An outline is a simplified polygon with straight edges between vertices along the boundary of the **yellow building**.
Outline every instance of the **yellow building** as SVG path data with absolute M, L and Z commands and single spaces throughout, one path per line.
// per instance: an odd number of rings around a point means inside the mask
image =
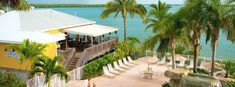
M 13 11 L 0 15 L 0 31 L 1 29 L 0 36 L 0 71 L 6 71 L 4 70 L 15 71 L 25 71 L 26 67 L 26 66 L 31 67 L 31 64 L 27 65 L 26 60 L 25 62 L 21 62 L 18 60 L 19 56 L 11 49 L 6 49 L 6 47 L 10 44 L 19 44 L 25 39 L 29 39 L 30 41 L 34 41 L 40 43 L 47 44 L 48 47 L 46 48 L 45 55 L 50 56 L 48 57 L 53 57 L 57 55 L 57 42 L 65 39 L 62 32 L 61 34 L 60 31 L 62 30 L 71 27 L 83 26 L 84 25 L 94 24 L 95 22 L 63 13 L 53 10 L 47 9 L 45 10 L 32 10 L 24 12 L 22 11 Z

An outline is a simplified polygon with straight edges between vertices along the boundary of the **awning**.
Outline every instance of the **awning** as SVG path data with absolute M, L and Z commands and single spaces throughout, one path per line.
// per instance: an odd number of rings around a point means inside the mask
M 117 31 L 119 29 L 112 27 L 106 26 L 94 24 L 90 25 L 88 25 L 76 27 L 71 28 L 67 29 L 64 29 L 64 32 L 70 32 L 75 33 L 81 35 L 92 36 L 94 37 L 99 36 L 113 32 Z

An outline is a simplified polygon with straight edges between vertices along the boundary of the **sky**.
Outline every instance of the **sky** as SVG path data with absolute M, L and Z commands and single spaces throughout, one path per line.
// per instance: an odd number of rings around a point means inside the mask
M 27 0 L 31 3 L 44 4 L 103 4 L 107 2 L 108 1 L 112 1 L 110 0 Z M 183 0 L 160 0 L 167 3 L 168 4 L 183 4 Z M 137 0 L 138 3 L 145 4 L 149 4 L 156 3 L 159 1 L 157 0 Z

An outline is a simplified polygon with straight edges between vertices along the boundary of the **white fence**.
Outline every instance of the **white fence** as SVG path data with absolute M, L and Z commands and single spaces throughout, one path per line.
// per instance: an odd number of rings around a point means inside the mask
M 25 83 L 27 83 L 27 87 L 47 87 L 47 84 L 45 84 L 45 76 L 43 75 L 36 75 L 31 79 L 30 79 Z M 67 85 L 65 80 L 61 79 L 58 75 L 53 75 L 50 81 L 51 81 L 50 86 L 51 87 L 66 87 L 66 85 Z M 80 80 L 82 78 L 82 74 L 83 70 L 82 72 L 83 67 L 77 67 L 77 68 L 66 73 L 70 74 L 69 75 L 70 79 L 70 81 L 75 80 Z

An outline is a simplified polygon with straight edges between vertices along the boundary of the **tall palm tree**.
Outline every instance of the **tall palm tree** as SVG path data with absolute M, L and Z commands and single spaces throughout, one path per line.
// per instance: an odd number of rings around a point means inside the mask
M 216 56 L 216 51 L 218 43 L 218 41 L 220 30 L 227 31 L 227 34 L 234 34 L 235 30 L 234 32 L 235 25 L 232 24 L 235 23 L 235 7 L 231 5 L 234 1 L 230 1 L 228 0 L 224 2 L 226 3 L 222 3 L 221 0 L 209 0 L 208 6 L 207 8 L 206 21 L 208 21 L 208 27 L 206 31 L 207 36 L 206 41 L 207 43 L 210 39 L 211 41 L 212 53 L 212 57 L 211 74 L 213 77 L 214 73 L 214 68 Z
M 182 15 L 185 15 L 182 17 L 186 22 L 187 23 L 185 27 L 186 29 L 187 27 L 187 31 L 191 37 L 193 46 L 194 48 L 194 62 L 193 66 L 194 64 L 193 72 L 195 73 L 197 72 L 197 68 L 198 58 L 200 46 L 200 40 L 201 34 L 205 29 L 205 23 L 206 25 L 205 20 L 204 22 L 206 16 L 204 15 L 206 12 L 205 7 L 206 9 L 206 1 L 208 0 L 186 0 L 186 1 L 185 5 L 181 8 L 179 13 Z
M 165 39 L 169 41 L 168 44 L 169 47 L 170 45 L 172 52 L 172 67 L 173 69 L 176 68 L 175 61 L 175 53 L 177 42 L 179 43 L 179 41 L 184 40 L 186 34 L 185 33 L 183 27 L 184 27 L 184 23 L 179 14 L 177 13 L 172 14 L 168 12 L 169 8 L 165 3 L 162 3 L 159 1 L 158 5 L 151 5 L 152 9 L 153 8 L 150 12 L 149 21 L 147 22 L 150 22 L 147 27 L 147 28 L 151 27 L 152 28 L 155 35 L 149 39 L 148 39 L 144 42 L 149 44 L 144 44 L 152 47 L 150 47 L 152 50 L 157 43 L 156 42 L 160 40 L 160 43 L 163 38 L 163 40 Z M 156 19 L 150 19 L 154 17 Z M 150 44 L 152 45 L 149 45 Z
M 8 48 L 8 49 L 12 49 L 15 50 L 16 53 L 20 55 L 18 56 L 21 58 L 19 58 L 21 62 L 27 61 L 26 66 L 26 72 L 28 69 L 28 65 L 30 61 L 32 61 L 38 57 L 36 56 L 42 55 L 45 50 L 45 49 L 47 46 L 43 44 L 38 43 L 30 41 L 31 40 L 27 39 L 25 40 L 20 44 L 10 44 Z
M 147 25 L 145 29 L 147 30 L 148 29 L 152 29 L 152 32 L 155 33 L 153 36 L 147 38 L 143 44 L 143 49 L 149 49 L 153 50 L 154 47 L 155 49 L 155 44 L 159 42 L 160 44 L 158 48 L 159 51 L 164 53 L 164 51 L 165 53 L 169 43 L 169 39 L 168 38 L 164 38 L 164 35 L 159 34 L 161 33 L 155 32 L 158 31 L 161 27 L 161 29 L 166 27 L 165 26 L 163 23 L 166 18 L 169 14 L 169 11 L 170 7 L 165 3 L 161 3 L 163 2 L 159 1 L 158 4 L 154 4 L 150 5 L 151 7 L 152 8 L 148 14 L 147 23 Z
M 48 84 L 48 87 L 50 87 L 50 80 L 52 76 L 57 74 L 57 75 L 61 77 L 61 79 L 65 79 L 67 82 L 69 78 L 69 75 L 67 73 L 67 69 L 62 65 L 58 64 L 58 60 L 59 61 L 63 58 L 59 56 L 57 56 L 53 58 L 49 58 L 45 56 L 40 56 L 36 59 L 38 60 L 35 60 L 32 67 L 32 71 L 31 73 L 32 75 L 39 74 L 44 74 L 45 76 L 45 84 L 49 83 Z
M 126 25 L 127 13 L 129 13 L 131 17 L 134 17 L 134 14 L 138 14 L 144 21 L 146 18 L 145 16 L 147 12 L 146 8 L 142 5 L 141 4 L 137 4 L 136 0 L 113 0 L 115 1 L 111 1 L 107 3 L 104 10 L 101 15 L 101 18 L 108 18 L 109 15 L 113 13 L 115 14 L 114 17 L 115 18 L 117 17 L 120 12 L 121 14 L 123 19 L 124 27 L 124 40 L 126 39 L 127 35 L 126 29 Z
M 10 7 L 15 10 L 29 10 L 30 8 L 30 7 L 27 1 L 25 0 L 0 0 L 0 8 L 9 7 Z

